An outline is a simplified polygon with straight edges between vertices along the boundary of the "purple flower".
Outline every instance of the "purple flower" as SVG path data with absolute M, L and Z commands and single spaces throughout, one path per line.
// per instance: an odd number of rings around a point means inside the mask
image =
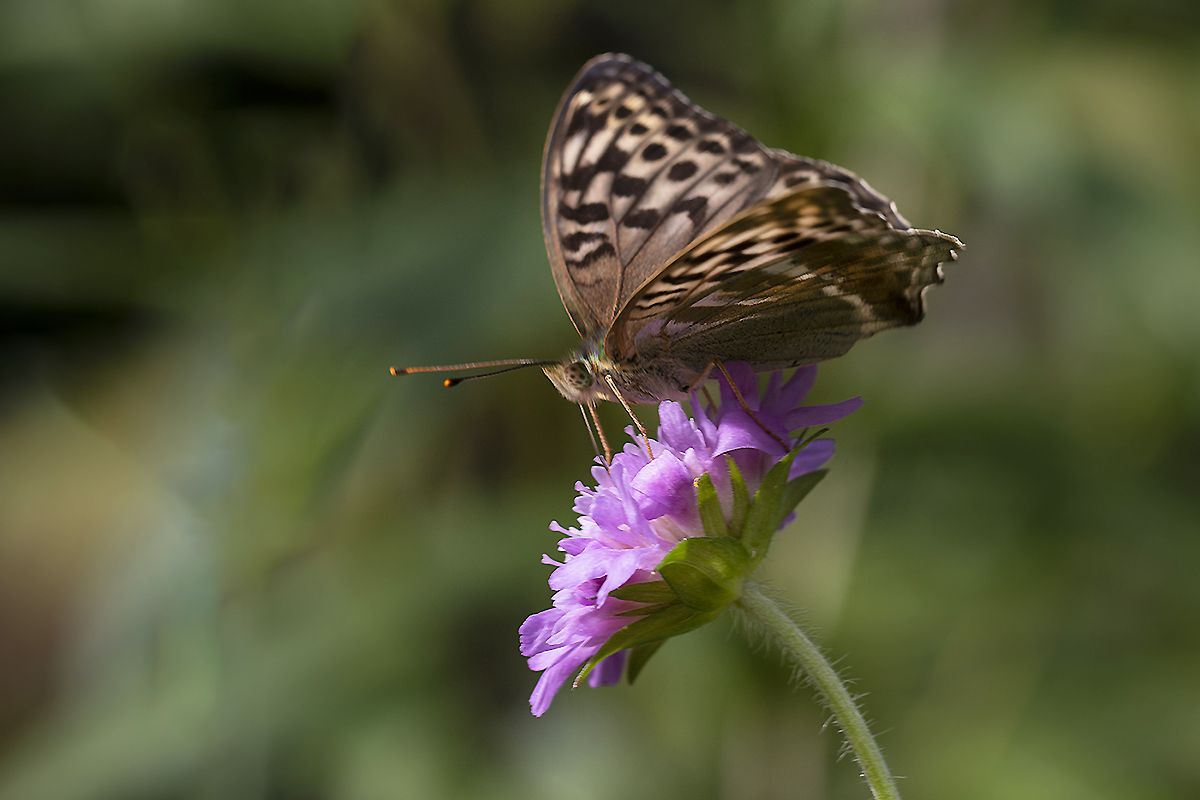
M 720 380 L 721 403 L 706 409 L 694 394 L 691 402 L 697 418 L 688 418 L 678 402 L 660 403 L 658 439 L 647 442 L 627 431 L 634 440 L 615 456 L 610 467 L 593 466 L 594 489 L 577 482 L 578 497 L 573 508 L 579 516 L 578 528 L 566 529 L 554 522 L 550 528 L 566 535 L 557 546 L 566 555 L 561 564 L 545 555 L 542 562 L 556 566 L 548 581 L 554 592 L 552 608 L 530 616 L 520 628 L 521 651 L 532 670 L 543 672 L 530 699 L 532 714 L 542 716 L 563 682 L 596 655 L 614 633 L 641 618 L 634 612 L 652 607 L 611 595 L 620 587 L 663 580 L 655 569 L 685 539 L 705 536 L 695 481 L 708 473 L 727 521 L 733 504 L 733 484 L 726 456 L 732 458 L 752 498 L 766 474 L 796 446 L 790 432 L 839 420 L 861 407 L 861 398 L 820 406 L 799 406 L 815 380 L 816 367 L 801 368 L 784 384 L 781 373 L 772 374 L 766 390 L 759 394 L 757 377 L 747 364 L 726 365 L 747 404 L 762 425 L 748 414 L 725 379 Z M 790 480 L 820 468 L 833 456 L 834 442 L 820 438 L 799 451 L 787 473 Z M 619 682 L 628 649 L 604 658 L 588 676 L 592 687 Z M 647 443 L 654 457 L 647 456 Z

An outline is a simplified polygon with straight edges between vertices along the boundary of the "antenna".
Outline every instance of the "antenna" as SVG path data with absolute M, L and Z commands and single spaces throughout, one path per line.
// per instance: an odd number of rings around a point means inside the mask
M 449 372 L 480 368 L 504 367 L 495 371 L 456 378 L 450 378 L 443 381 L 444 386 L 452 387 L 464 382 L 493 376 L 530 366 L 543 366 L 557 364 L 557 361 L 528 359 L 506 359 L 494 361 L 474 362 L 452 365 L 405 367 L 390 367 L 391 374 L 397 376 L 417 373 L 434 372 Z

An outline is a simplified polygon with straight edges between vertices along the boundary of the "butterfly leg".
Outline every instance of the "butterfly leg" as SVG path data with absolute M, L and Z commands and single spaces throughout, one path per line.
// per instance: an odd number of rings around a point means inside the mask
M 586 407 L 581 404 L 580 408 L 595 451 L 598 457 L 602 457 L 606 466 L 612 463 L 612 452 L 597 414 L 594 404 L 590 403 Z M 601 456 L 600 448 L 596 439 L 596 435 L 592 430 L 592 424 L 589 423 L 588 415 L 589 411 L 591 415 L 591 423 L 594 423 L 597 432 L 604 449 L 604 454 Z
M 709 375 L 713 368 L 717 364 L 716 360 L 712 360 L 707 366 L 696 381 L 688 388 L 689 393 L 699 390 L 707 401 L 710 412 L 714 412 L 718 407 L 717 403 L 710 394 L 708 385 Z
M 743 410 L 767 433 L 778 442 L 787 450 L 791 451 L 791 444 L 769 429 L 748 405 L 732 377 L 721 361 L 714 359 L 710 366 L 715 365 L 723 375 L 728 383 Z
M 640 420 L 634 413 L 631 407 L 619 390 L 614 380 L 611 375 L 605 375 L 605 381 L 633 421 L 643 437 L 648 455 L 652 461 L 653 455 L 650 447 L 648 432 Z

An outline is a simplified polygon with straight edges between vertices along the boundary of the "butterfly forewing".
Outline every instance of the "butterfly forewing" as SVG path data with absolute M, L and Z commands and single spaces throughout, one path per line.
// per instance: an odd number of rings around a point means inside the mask
M 764 197 L 780 176 L 776 155 L 735 126 L 696 107 L 652 69 L 625 56 L 602 56 L 587 64 L 564 95 L 548 138 L 544 162 L 542 210 L 545 236 L 555 281 L 570 316 L 583 337 L 592 338 L 605 331 L 633 293 L 687 245 Z

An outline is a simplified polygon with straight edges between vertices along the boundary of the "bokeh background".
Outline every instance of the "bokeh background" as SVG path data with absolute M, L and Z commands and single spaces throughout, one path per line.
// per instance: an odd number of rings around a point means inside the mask
M 544 564 L 592 454 L 578 412 L 532 370 L 446 391 L 432 377 L 391 378 L 388 365 L 559 355 L 577 343 L 549 277 L 539 221 L 538 182 L 543 139 L 561 91 L 587 58 L 615 49 L 652 63 L 695 100 L 772 145 L 837 162 L 863 175 L 917 225 L 951 231 L 969 245 L 918 328 L 881 335 L 822 369 L 814 401 L 866 396 L 865 409 L 834 427 L 840 450 L 832 472 L 774 548 L 767 572 L 861 692 L 906 796 L 931 800 L 1181 800 L 1200 796 L 1200 8 L 1184 0 L 840 0 L 659 3 L 635 0 L 2 0 L 0 21 L 0 797 L 18 800 L 514 798 L 865 798 L 866 791 L 823 712 L 773 653 L 723 621 L 668 643 L 633 687 L 563 692 L 544 719 L 530 718 L 526 701 L 535 681 L 516 651 L 518 623 L 550 603 Z

